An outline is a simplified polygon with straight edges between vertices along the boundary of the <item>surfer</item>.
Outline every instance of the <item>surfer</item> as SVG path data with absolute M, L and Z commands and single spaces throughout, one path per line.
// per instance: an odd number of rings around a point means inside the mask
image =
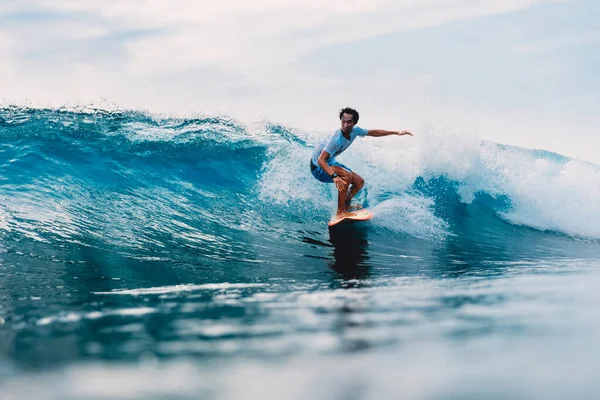
M 338 202 L 336 215 L 334 218 L 338 219 L 346 217 L 352 213 L 349 209 L 351 199 L 364 187 L 364 180 L 361 176 L 342 164 L 337 162 L 335 158 L 349 147 L 358 136 L 382 137 L 392 135 L 414 135 L 407 131 L 392 131 L 377 129 L 368 130 L 357 126 L 359 115 L 357 111 L 351 108 L 345 108 L 340 111 L 339 115 L 341 126 L 330 138 L 322 142 L 315 147 L 310 163 L 311 173 L 318 180 L 325 183 L 335 183 L 338 193 Z

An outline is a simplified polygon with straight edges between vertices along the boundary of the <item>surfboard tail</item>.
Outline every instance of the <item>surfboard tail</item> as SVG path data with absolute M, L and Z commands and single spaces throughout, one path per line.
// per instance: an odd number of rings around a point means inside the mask
M 340 218 L 333 217 L 328 223 L 328 226 L 331 227 L 336 225 L 345 221 L 364 221 L 369 220 L 373 217 L 372 213 L 368 210 L 364 208 L 353 212 L 344 217 Z

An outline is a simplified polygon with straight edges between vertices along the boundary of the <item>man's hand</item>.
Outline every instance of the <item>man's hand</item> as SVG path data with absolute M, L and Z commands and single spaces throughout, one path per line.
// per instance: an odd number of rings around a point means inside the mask
M 398 132 L 399 137 L 400 136 L 407 135 L 413 136 L 413 134 L 408 131 L 402 131 Z
M 346 183 L 341 177 L 337 176 L 338 177 L 333 178 L 333 180 L 339 192 L 340 191 L 344 190 Z

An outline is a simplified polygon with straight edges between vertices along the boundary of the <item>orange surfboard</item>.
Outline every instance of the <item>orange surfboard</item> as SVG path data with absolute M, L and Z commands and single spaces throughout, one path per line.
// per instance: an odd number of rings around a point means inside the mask
M 350 221 L 363 221 L 370 220 L 373 216 L 371 212 L 364 208 L 359 210 L 351 212 L 348 216 L 341 218 L 337 218 L 333 217 L 328 223 L 328 226 L 331 227 L 343 222 Z

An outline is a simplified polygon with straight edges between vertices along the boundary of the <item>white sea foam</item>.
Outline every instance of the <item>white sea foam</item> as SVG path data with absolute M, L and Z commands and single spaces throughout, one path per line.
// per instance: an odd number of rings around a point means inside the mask
M 446 223 L 433 214 L 432 201 L 423 197 L 414 197 L 406 193 L 422 170 L 420 161 L 411 137 L 369 138 L 357 138 L 351 148 L 339 157 L 338 161 L 346 165 L 362 176 L 367 183 L 367 190 L 363 190 L 357 197 L 361 200 L 368 202 L 376 216 L 385 216 L 381 221 L 375 218 L 373 223 L 385 228 L 423 238 L 440 238 L 445 236 L 447 231 Z M 279 146 L 272 146 L 270 160 L 264 165 L 262 178 L 259 184 L 260 200 L 271 203 L 289 205 L 295 201 L 301 201 L 310 208 L 323 211 L 335 212 L 337 194 L 333 185 L 323 185 L 310 175 L 308 165 L 312 152 L 312 148 L 286 144 Z M 327 137 L 332 132 L 294 132 L 308 143 L 315 144 Z
M 269 286 L 267 284 L 255 283 L 212 283 L 208 284 L 197 285 L 189 284 L 158 287 L 133 289 L 118 289 L 108 292 L 93 292 L 93 294 L 104 295 L 130 295 L 134 296 L 143 295 L 164 294 L 196 291 L 205 290 L 217 290 L 240 289 Z
M 478 192 L 485 192 L 493 196 L 505 195 L 510 198 L 511 208 L 500 215 L 510 222 L 543 230 L 552 230 L 576 236 L 600 238 L 600 208 L 597 203 L 600 196 L 600 167 L 580 160 L 570 159 L 549 152 L 518 148 L 482 142 L 469 137 L 459 137 L 443 138 L 431 132 L 421 144 L 423 168 L 422 175 L 428 177 L 445 174 L 449 179 L 460 182 L 459 194 L 463 202 L 470 203 Z M 443 141 L 445 146 L 439 144 Z
M 513 201 L 513 208 L 502 215 L 512 223 L 530 226 L 538 229 L 558 231 L 571 235 L 600 238 L 600 207 L 597 202 L 600 197 L 600 168 L 585 162 L 576 160 L 570 160 L 566 162 L 560 162 L 539 158 L 529 158 L 520 168 L 516 167 L 511 171 L 512 179 L 508 179 L 506 190 Z M 505 159 L 506 164 L 510 163 Z
M 157 309 L 146 307 L 138 307 L 136 308 L 130 308 L 105 311 L 96 311 L 83 313 L 77 312 L 60 313 L 60 314 L 54 316 L 44 317 L 37 321 L 37 325 L 43 326 L 55 323 L 71 323 L 86 319 L 97 319 L 112 316 L 139 316 L 157 312 Z
M 308 148 L 298 143 L 290 143 L 282 140 L 278 143 L 273 143 L 269 147 L 267 155 L 268 159 L 263 167 L 262 178 L 258 184 L 259 200 L 266 203 L 289 206 L 295 202 L 300 201 L 314 210 L 330 209 L 330 201 L 327 194 L 327 188 L 312 177 L 309 170 L 309 162 L 312 152 L 312 148 Z M 305 133 L 293 131 L 293 136 L 306 137 Z M 268 134 L 264 131 L 263 135 Z
M 479 193 L 484 192 L 493 197 L 504 196 L 511 200 L 509 209 L 497 212 L 499 216 L 512 223 L 544 230 L 552 230 L 575 236 L 600 238 L 600 167 L 580 160 L 570 159 L 552 153 L 482 142 L 475 133 L 449 132 L 446 127 L 438 128 L 429 126 L 422 129 L 413 137 L 360 138 L 337 160 L 346 164 L 365 178 L 368 195 L 366 199 L 376 215 L 372 223 L 390 229 L 425 238 L 442 237 L 447 234 L 447 223 L 435 215 L 432 208 L 434 200 L 413 195 L 411 187 L 417 177 L 427 179 L 443 176 L 458 183 L 458 193 L 461 201 L 469 205 Z M 265 166 L 260 188 L 261 199 L 287 205 L 293 199 L 303 201 L 316 209 L 334 210 L 335 191 L 311 178 L 307 166 L 311 150 L 304 148 L 293 148 L 285 145 L 273 150 L 273 157 Z M 315 143 L 330 133 L 299 133 L 308 143 Z
M 401 231 L 415 237 L 426 239 L 442 239 L 449 234 L 448 224 L 442 219 L 434 215 L 432 209 L 433 201 L 429 198 L 406 195 L 384 201 L 376 205 L 372 209 L 374 215 L 373 224 L 395 231 Z

